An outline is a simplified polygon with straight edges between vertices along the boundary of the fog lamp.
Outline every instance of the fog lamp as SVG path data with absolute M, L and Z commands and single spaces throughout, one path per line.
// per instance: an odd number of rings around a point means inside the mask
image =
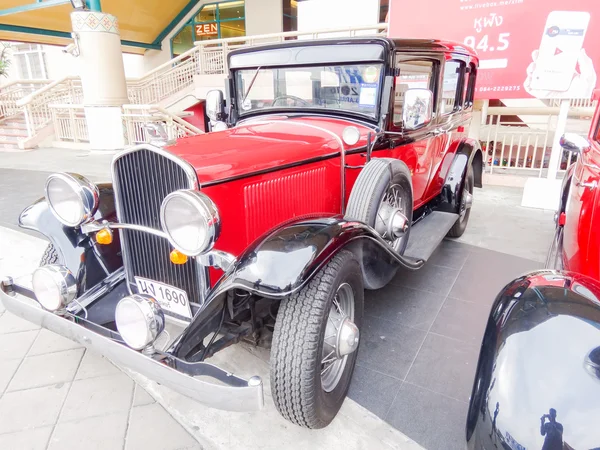
M 141 350 L 153 343 L 164 329 L 165 323 L 164 314 L 160 306 L 156 300 L 150 296 L 139 294 L 134 294 L 120 300 L 116 307 L 115 320 L 117 328 L 121 336 L 127 345 L 136 350 Z
M 51 311 L 58 311 L 62 309 L 72 301 L 76 297 L 77 291 L 77 287 L 75 279 L 73 275 L 66 267 L 58 265 L 48 265 L 39 268 L 33 273 L 32 282 L 34 292 L 38 301 L 44 309 Z

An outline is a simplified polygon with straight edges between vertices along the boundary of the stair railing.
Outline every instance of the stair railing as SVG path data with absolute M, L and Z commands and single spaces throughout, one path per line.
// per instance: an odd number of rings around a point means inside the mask
M 126 141 L 128 145 L 135 145 L 143 143 L 150 143 L 151 137 L 148 132 L 147 124 L 157 124 L 165 128 L 169 140 L 175 140 L 184 137 L 192 136 L 205 133 L 202 130 L 187 122 L 180 117 L 164 109 L 157 105 L 144 105 L 131 104 L 127 105 L 123 105 L 123 117 L 126 133 Z
M 29 139 L 37 134 L 37 132 L 49 125 L 52 120 L 52 113 L 49 104 L 71 104 L 82 103 L 83 99 L 83 93 L 80 78 L 73 76 L 67 76 L 53 82 L 17 101 L 15 105 L 23 110 Z
M 19 79 L 0 87 L 0 120 L 21 113 L 23 110 L 16 105 L 17 102 L 28 95 L 47 84 L 51 83 L 51 80 L 31 80 Z

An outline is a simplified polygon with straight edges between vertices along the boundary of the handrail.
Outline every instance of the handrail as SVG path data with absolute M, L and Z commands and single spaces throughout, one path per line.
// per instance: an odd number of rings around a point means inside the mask
M 169 118 L 178 124 L 182 127 L 196 134 L 204 134 L 204 131 L 196 127 L 190 123 L 182 119 L 178 116 L 157 105 L 149 105 L 131 104 L 123 105 L 123 111 L 130 111 L 141 110 L 149 112 L 147 113 L 157 112 Z
M 52 89 L 58 85 L 66 81 L 71 80 L 79 80 L 79 77 L 75 76 L 66 76 L 54 81 L 40 89 L 39 89 L 25 97 L 16 102 L 16 106 L 23 106 L 31 102 L 35 98 Z
M 45 79 L 15 79 L 6 84 L 0 86 L 0 94 L 4 92 L 4 91 L 8 91 L 8 88 L 12 87 L 13 85 L 26 84 L 24 85 L 37 84 L 46 84 L 51 82 L 51 80 Z

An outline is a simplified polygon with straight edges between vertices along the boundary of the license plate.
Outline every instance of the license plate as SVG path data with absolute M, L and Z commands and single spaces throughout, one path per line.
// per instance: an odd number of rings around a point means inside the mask
M 180 316 L 191 319 L 192 317 L 190 305 L 185 291 L 166 284 L 139 277 L 135 277 L 135 278 L 139 293 L 150 295 L 158 301 L 163 310 L 174 314 Z

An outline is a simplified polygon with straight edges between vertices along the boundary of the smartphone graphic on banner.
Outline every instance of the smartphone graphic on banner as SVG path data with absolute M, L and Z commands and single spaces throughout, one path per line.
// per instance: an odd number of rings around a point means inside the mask
M 580 52 L 583 45 L 590 19 L 590 12 L 566 11 L 553 11 L 548 16 L 542 36 L 538 57 L 535 63 L 535 69 L 532 75 L 531 88 L 536 90 L 567 91 L 571 84 L 576 68 Z

